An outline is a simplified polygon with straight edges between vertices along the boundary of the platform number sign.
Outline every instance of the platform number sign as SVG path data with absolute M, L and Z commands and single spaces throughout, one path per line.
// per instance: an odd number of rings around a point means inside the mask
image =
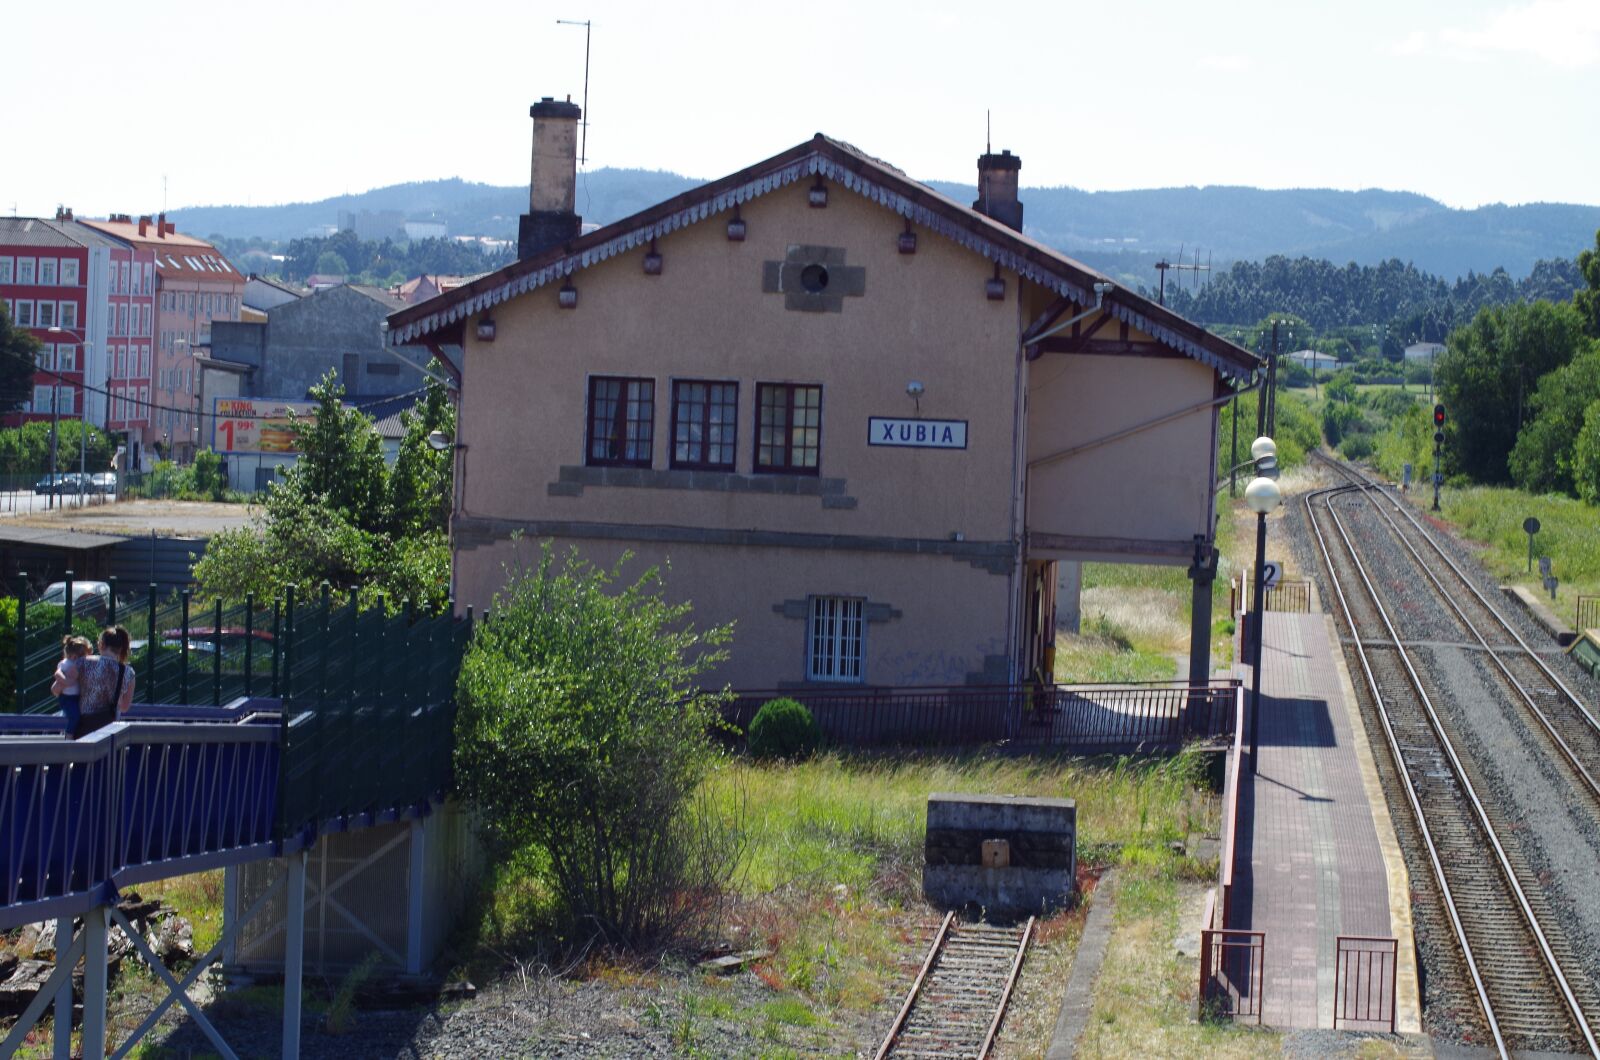
M 1282 564 L 1276 561 L 1267 561 L 1263 566 L 1262 580 L 1264 588 L 1271 590 L 1277 588 L 1282 578 Z

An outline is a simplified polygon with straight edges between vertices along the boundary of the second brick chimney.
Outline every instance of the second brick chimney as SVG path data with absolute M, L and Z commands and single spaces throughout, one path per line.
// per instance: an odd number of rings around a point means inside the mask
M 1000 154 L 986 153 L 978 158 L 978 198 L 973 204 L 974 209 L 999 222 L 1020 232 L 1023 228 L 1023 207 L 1019 199 L 1019 185 L 1020 157 L 1011 154 L 1009 150 L 1003 150 Z
M 529 212 L 520 216 L 518 240 L 518 258 L 524 260 L 575 237 L 581 232 L 581 218 L 575 213 L 575 197 L 578 127 L 582 112 L 580 107 L 568 101 L 558 101 L 546 96 L 529 109 L 534 125 L 530 187 Z

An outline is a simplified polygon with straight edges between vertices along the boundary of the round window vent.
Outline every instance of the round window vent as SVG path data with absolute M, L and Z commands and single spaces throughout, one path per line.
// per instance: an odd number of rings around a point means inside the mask
M 805 291 L 815 294 L 820 293 L 827 288 L 829 277 L 827 269 L 823 266 L 818 264 L 806 265 L 800 274 L 801 284 Z

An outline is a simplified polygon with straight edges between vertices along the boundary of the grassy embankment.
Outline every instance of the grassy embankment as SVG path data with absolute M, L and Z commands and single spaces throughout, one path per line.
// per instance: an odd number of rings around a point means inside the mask
M 646 1016 L 673 1030 L 680 1053 L 693 1054 L 694 1026 L 716 1021 L 738 1025 L 762 1044 L 763 1056 L 850 1054 L 867 1046 L 920 962 L 938 915 L 919 899 L 926 796 L 935 790 L 1063 796 L 1077 799 L 1084 880 L 1115 864 L 1132 885 L 1211 877 L 1216 865 L 1194 863 L 1170 844 L 1217 828 L 1216 798 L 1200 788 L 1200 762 L 1193 756 L 1157 761 L 1016 758 L 987 755 L 825 756 L 803 764 L 763 764 L 729 759 L 707 783 L 706 794 L 729 810 L 742 804 L 747 844 L 726 922 L 728 939 L 736 945 L 771 949 L 774 955 L 754 968 L 771 990 L 753 997 L 728 979 L 700 975 L 669 962 L 639 970 L 597 960 L 588 971 L 624 988 Z M 1083 920 L 1077 909 L 1045 924 L 1019 989 L 1046 1000 L 1006 1030 L 1007 1055 L 1041 1055 Z M 547 912 L 536 885 L 503 870 L 475 958 L 489 965 L 541 931 Z

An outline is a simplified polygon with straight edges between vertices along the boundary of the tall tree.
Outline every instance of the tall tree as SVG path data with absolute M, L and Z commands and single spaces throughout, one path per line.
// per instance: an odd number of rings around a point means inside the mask
M 1596 232 L 1596 247 L 1582 252 L 1578 258 L 1578 267 L 1587 286 L 1576 291 L 1573 297 L 1573 304 L 1584 319 L 1586 331 L 1591 336 L 1600 338 L 1600 231 Z
M 14 411 L 30 399 L 37 357 L 42 344 L 27 332 L 15 327 L 4 303 L 0 301 L 0 413 Z
M 306 497 L 340 512 L 352 525 L 367 532 L 384 529 L 387 501 L 388 472 L 384 459 L 381 440 L 369 415 L 343 404 L 344 389 L 331 369 L 321 382 L 308 391 L 318 405 L 314 420 L 295 422 L 294 431 L 301 457 L 285 476 Z
M 424 398 L 413 408 L 401 414 L 405 430 L 389 480 L 389 510 L 394 534 L 399 535 L 445 529 L 452 503 L 453 458 L 456 423 L 455 410 L 443 385 L 430 379 Z M 449 440 L 450 446 L 441 451 L 429 444 L 429 435 L 436 430 Z
M 1507 463 L 1513 480 L 1520 488 L 1536 493 L 1561 492 L 1575 494 L 1574 463 L 1575 444 L 1589 406 L 1600 400 L 1600 344 L 1592 344 L 1567 364 L 1543 376 L 1529 402 L 1531 417 L 1521 430 Z
M 1509 481 L 1508 459 L 1520 431 L 1519 410 L 1542 375 L 1569 362 L 1585 344 L 1581 317 L 1571 305 L 1539 302 L 1530 305 L 1519 303 L 1481 310 L 1469 325 L 1454 331 L 1434 373 L 1437 392 L 1448 410 L 1451 451 L 1457 469 L 1478 482 L 1497 483 Z

